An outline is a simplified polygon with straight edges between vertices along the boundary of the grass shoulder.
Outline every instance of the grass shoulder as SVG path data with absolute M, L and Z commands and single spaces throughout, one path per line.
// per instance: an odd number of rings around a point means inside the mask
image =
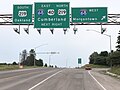
M 0 65 L 0 71 L 15 70 L 20 69 L 18 65 Z M 40 68 L 40 66 L 23 66 L 22 70 L 23 69 L 27 69 L 34 68 Z
M 18 65 L 0 65 L 0 71 L 10 70 L 14 70 L 19 69 Z
M 120 66 L 116 67 L 113 67 L 109 70 L 108 71 L 114 74 L 120 75 Z

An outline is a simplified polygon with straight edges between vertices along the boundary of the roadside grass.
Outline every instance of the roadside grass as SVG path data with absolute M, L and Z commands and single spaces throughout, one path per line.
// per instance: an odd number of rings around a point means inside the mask
M 35 68 L 40 68 L 42 66 L 24 66 L 23 69 Z
M 0 71 L 8 70 L 12 70 L 19 69 L 18 65 L 0 65 Z
M 15 70 L 20 69 L 18 65 L 0 65 L 0 71 L 11 70 Z M 38 68 L 40 68 L 40 66 L 24 66 L 23 69 Z
M 92 68 L 110 68 L 108 66 L 102 65 L 97 65 L 91 64 L 87 64 L 81 67 L 82 68 L 86 68 L 84 67 L 88 66 Z
M 112 68 L 108 70 L 109 72 L 115 74 L 120 75 L 120 66 L 116 66 L 112 67 Z M 84 67 L 88 66 L 92 68 L 110 68 L 110 67 L 102 65 L 97 65 L 91 64 L 87 64 L 81 67 L 82 68 L 86 68 Z M 101 71 L 105 73 L 107 72 L 105 71 Z
M 113 68 L 109 70 L 109 72 L 119 75 L 120 75 L 120 66 L 118 67 L 111 67 Z

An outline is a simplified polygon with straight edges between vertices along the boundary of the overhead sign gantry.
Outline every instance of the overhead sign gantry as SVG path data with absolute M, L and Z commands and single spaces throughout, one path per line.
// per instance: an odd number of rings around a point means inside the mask
M 35 27 L 39 32 L 41 35 L 41 28 L 50 28 L 50 30 L 52 31 L 52 35 L 53 33 L 54 28 L 63 28 L 64 31 L 67 31 L 67 28 L 70 28 L 70 25 L 74 25 L 73 31 L 77 31 L 76 25 L 101 25 L 102 28 L 102 25 L 120 25 L 120 14 L 108 14 L 107 9 L 107 7 L 72 7 L 71 10 L 71 15 L 70 12 L 70 3 L 68 2 L 35 2 L 34 5 L 34 14 L 32 14 L 32 4 L 19 4 L 13 5 L 13 14 L 0 14 L 0 25 L 19 25 L 19 28 L 14 28 L 14 29 L 17 33 L 17 30 L 19 35 L 20 33 L 20 25 L 27 25 L 28 27 L 23 29 L 27 32 L 28 35 L 29 33 L 29 27 L 30 25 L 34 25 L 34 29 Z

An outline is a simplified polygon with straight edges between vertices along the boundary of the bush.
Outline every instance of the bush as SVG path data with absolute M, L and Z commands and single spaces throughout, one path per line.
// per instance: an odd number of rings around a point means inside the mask
M 115 74 L 120 75 L 120 66 L 115 66 L 114 68 L 113 66 L 111 70 L 109 70 L 110 72 Z

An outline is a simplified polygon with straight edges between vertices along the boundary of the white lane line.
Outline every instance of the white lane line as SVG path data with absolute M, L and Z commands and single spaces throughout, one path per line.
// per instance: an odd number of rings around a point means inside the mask
M 98 81 L 91 73 L 89 70 L 88 72 L 93 79 L 104 89 L 102 90 L 108 90 L 99 82 Z
M 43 83 L 54 76 L 61 72 L 63 70 L 59 71 L 53 74 L 42 81 L 30 88 L 27 90 L 31 90 L 35 88 Z
M 26 83 L 24 82 L 29 81 L 35 78 L 39 77 L 43 75 L 48 74 L 52 72 L 55 72 L 57 70 L 51 70 L 53 71 L 49 71 L 41 74 L 35 75 L 31 77 L 26 78 L 22 80 L 17 81 L 16 83 L 11 83 L 8 85 L 1 87 L 0 86 L 0 90 L 5 90 L 12 87 L 17 86 L 19 84 Z M 19 78 L 20 76 L 21 75 L 17 76 L 14 76 L 14 78 L 10 77 L 12 78 L 8 78 L 9 81 L 10 80 L 16 78 Z M 5 80 L 4 79 L 1 80 L 0 78 L 0 82 L 3 81 L 4 80 L 5 81 L 6 79 L 7 81 L 7 77 Z M 22 73 L 21 77 L 24 75 L 28 75 L 27 74 L 23 74 Z M 28 73 L 29 76 L 30 74 L 31 76 L 31 73 Z M 33 74 L 35 74 L 34 72 Z

